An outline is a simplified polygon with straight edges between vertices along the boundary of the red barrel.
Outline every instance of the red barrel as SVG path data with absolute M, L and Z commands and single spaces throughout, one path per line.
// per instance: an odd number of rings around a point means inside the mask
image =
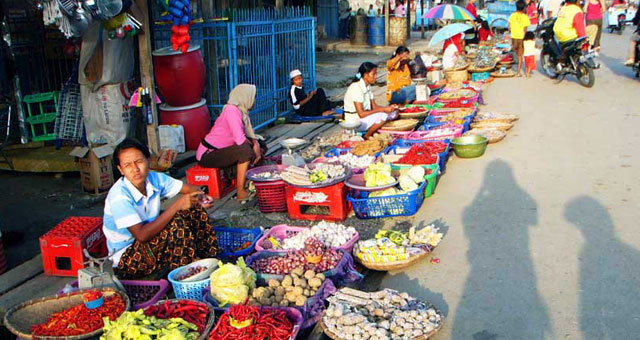
M 211 129 L 211 122 L 209 112 L 207 108 L 205 99 L 201 99 L 195 104 L 179 107 L 168 106 L 166 103 L 159 106 L 160 114 L 160 124 L 165 125 L 172 125 L 170 124 L 182 125 L 184 129 L 186 150 L 197 150 L 201 141 Z
M 161 48 L 153 52 L 154 73 L 155 81 L 160 93 L 167 104 L 177 107 L 190 105 L 199 102 L 204 90 L 205 82 L 205 68 L 203 59 L 199 45 L 191 45 L 186 53 L 175 51 L 170 47 Z

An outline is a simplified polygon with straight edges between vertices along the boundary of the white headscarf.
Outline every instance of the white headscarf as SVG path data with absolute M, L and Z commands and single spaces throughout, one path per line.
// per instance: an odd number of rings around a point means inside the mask
M 238 108 L 242 112 L 243 116 L 244 132 L 247 137 L 253 139 L 258 139 L 253 129 L 249 115 L 249 110 L 254 107 L 256 93 L 256 89 L 255 85 L 247 84 L 238 84 L 230 93 L 227 105 L 232 105 Z

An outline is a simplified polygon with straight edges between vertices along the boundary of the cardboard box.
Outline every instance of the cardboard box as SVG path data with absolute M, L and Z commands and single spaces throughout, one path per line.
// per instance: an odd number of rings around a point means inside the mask
M 83 191 L 94 194 L 108 191 L 114 182 L 112 161 L 113 149 L 110 145 L 105 145 L 93 148 L 85 147 L 75 147 L 70 154 L 75 157 L 77 162 Z

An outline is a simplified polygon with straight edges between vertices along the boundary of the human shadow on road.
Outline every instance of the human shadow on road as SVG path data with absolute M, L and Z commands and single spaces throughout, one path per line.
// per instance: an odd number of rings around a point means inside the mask
M 635 79 L 633 71 L 630 67 L 623 65 L 624 60 L 616 58 L 610 57 L 603 53 L 601 53 L 599 57 L 603 64 L 605 65 L 616 75 L 631 79 Z
M 579 304 L 580 316 L 580 323 L 584 339 L 637 339 L 640 332 L 640 314 L 638 310 L 640 293 L 640 251 L 625 243 L 616 236 L 612 219 L 605 207 L 592 197 L 582 196 L 572 200 L 565 208 L 565 219 L 576 226 L 583 234 L 585 242 L 580 253 L 580 300 Z
M 531 257 L 528 229 L 537 224 L 537 209 L 535 200 L 516 183 L 511 167 L 503 160 L 495 160 L 486 167 L 483 185 L 470 206 L 466 207 L 463 214 L 464 230 L 469 243 L 467 255 L 470 267 L 463 294 L 454 315 L 452 334 L 453 340 L 466 340 L 523 339 L 529 340 L 546 339 L 551 332 L 550 322 L 546 307 L 538 292 L 536 275 Z

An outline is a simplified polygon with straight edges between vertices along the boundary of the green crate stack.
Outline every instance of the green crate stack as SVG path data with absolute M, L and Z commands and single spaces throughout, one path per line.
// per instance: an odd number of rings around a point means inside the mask
M 57 137 L 54 130 L 55 121 L 58 114 L 58 92 L 46 92 L 24 96 L 23 101 L 26 105 L 28 114 L 27 121 L 30 125 L 32 137 L 32 141 L 48 141 L 55 140 Z

